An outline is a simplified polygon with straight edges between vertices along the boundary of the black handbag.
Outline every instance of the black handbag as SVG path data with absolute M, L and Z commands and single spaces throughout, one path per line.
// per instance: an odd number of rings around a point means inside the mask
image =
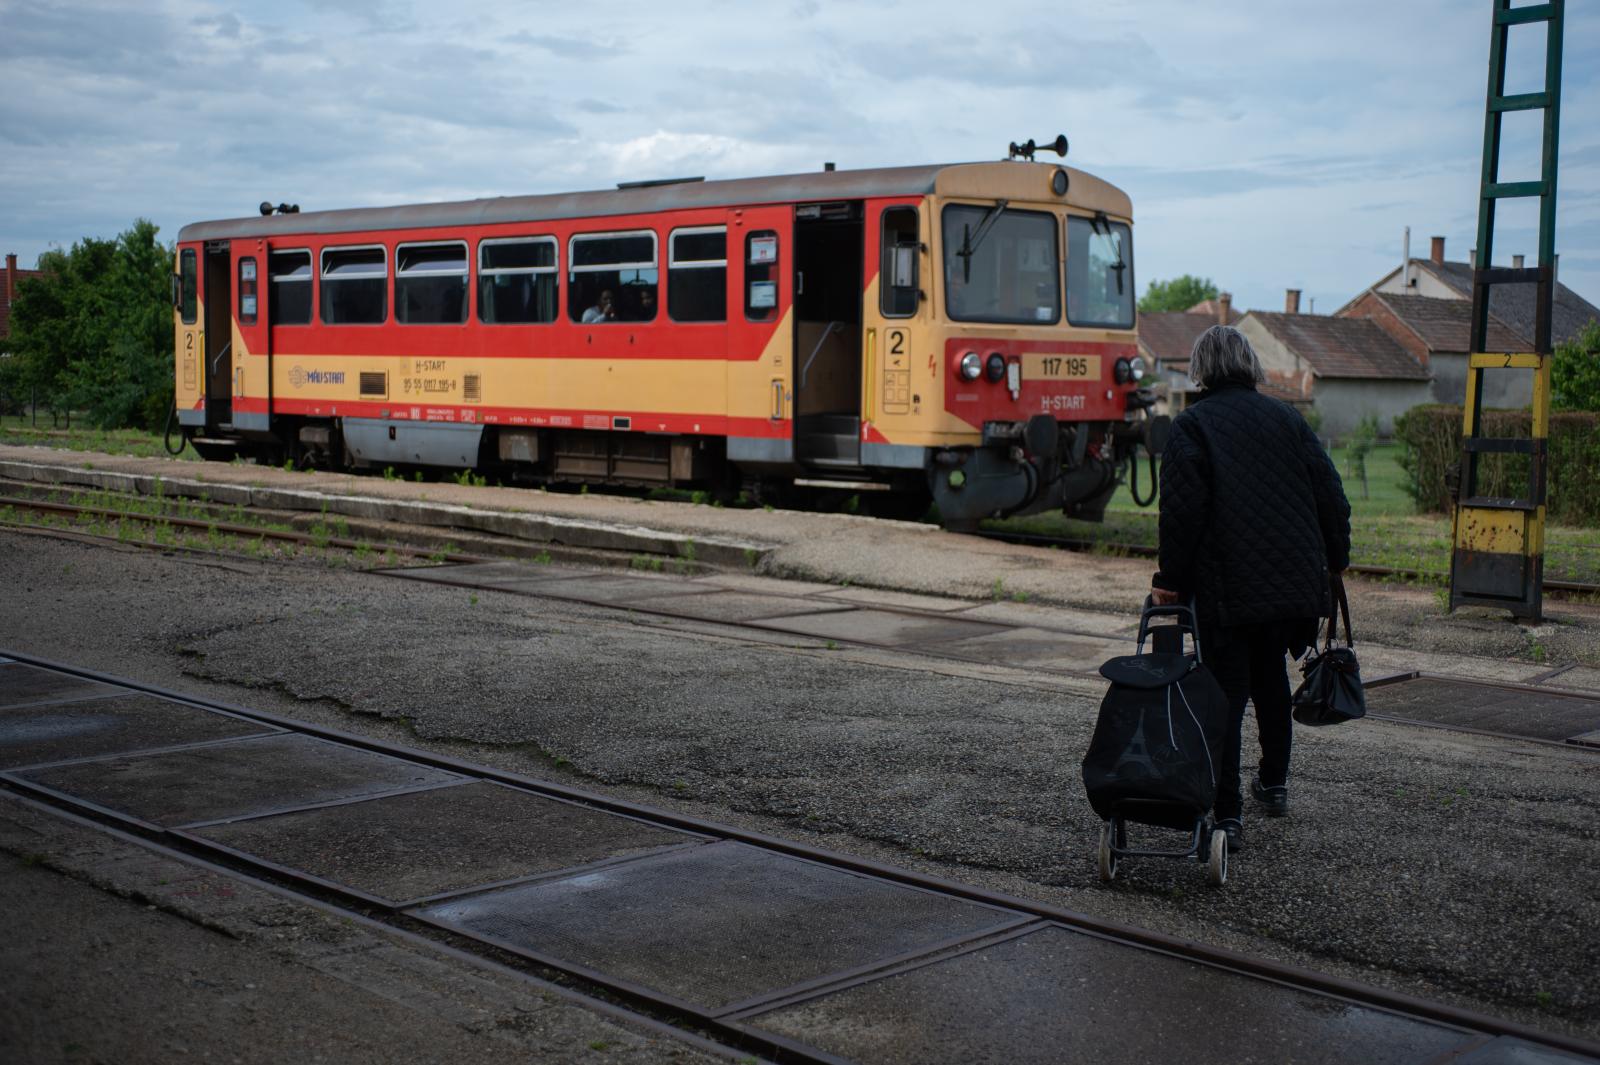
M 1304 679 L 1292 696 L 1293 720 L 1308 726 L 1324 726 L 1338 724 L 1366 716 L 1364 692 L 1352 638 L 1348 603 L 1342 580 L 1337 574 L 1330 578 L 1332 606 L 1327 620 L 1327 633 L 1321 650 L 1314 648 L 1301 667 Z M 1342 612 L 1345 647 L 1334 646 L 1337 623 Z

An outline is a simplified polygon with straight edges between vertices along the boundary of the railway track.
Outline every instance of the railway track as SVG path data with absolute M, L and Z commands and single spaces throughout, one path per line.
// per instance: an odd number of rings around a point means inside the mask
M 69 816 L 461 956 L 553 980 L 658 1027 L 665 1022 L 742 1052 L 805 1063 L 971 1060 L 981 1052 L 1007 1060 L 1232 1061 L 1246 1055 L 1319 1061 L 1549 1060 L 1558 1051 L 1600 1062 L 1600 1046 L 1305 969 L 1218 949 L 1025 899 L 307 723 L 26 656 L 0 652 L 0 788 Z
M 1134 544 L 981 529 L 976 535 L 1001 542 L 1078 551 L 1099 550 L 1130 557 L 1155 558 L 1158 550 L 1146 544 Z M 1443 581 L 1449 576 L 1439 571 L 1355 563 L 1349 566 L 1347 572 L 1363 576 L 1412 581 Z M 1543 585 L 1545 591 L 1581 595 L 1600 595 L 1600 583 L 1553 580 L 1547 578 Z
M 887 618 L 875 629 L 854 624 L 860 605 L 808 596 L 772 595 L 773 606 L 765 616 L 739 619 L 708 608 L 718 595 L 699 595 L 691 585 L 686 595 L 674 595 L 656 579 L 568 569 L 537 570 L 518 564 L 505 571 L 507 557 L 527 559 L 539 546 L 516 541 L 495 544 L 495 556 L 385 543 L 383 555 L 440 564 L 426 569 L 377 569 L 379 574 L 474 589 L 553 598 L 599 608 L 620 608 L 635 614 L 715 624 L 762 633 L 821 636 L 830 646 L 842 643 L 962 662 L 993 663 L 993 646 L 967 642 L 1004 631 L 1005 626 L 962 621 L 960 610 L 936 614 L 908 608 L 877 606 L 866 612 Z M 1591 698 L 1529 684 L 1508 684 L 1413 672 L 1369 679 L 1370 717 L 1398 723 L 1563 746 L 1600 747 L 1600 719 L 1590 720 Z M 155 527 L 165 525 L 247 541 L 268 540 L 301 548 L 338 549 L 376 558 L 371 540 L 173 515 L 139 513 L 113 507 L 86 506 L 27 497 L 0 497 L 0 508 Z M 165 551 L 182 550 L 227 555 L 213 543 L 188 545 L 165 539 L 132 539 L 123 534 L 105 535 L 57 525 L 20 525 L 15 527 Z M 1098 681 L 1097 660 L 1080 664 L 1059 660 L 1017 663 L 1019 667 Z M 1498 706 L 1509 691 L 1525 706 L 1517 713 L 1478 712 L 1472 701 Z M 1059 630 L 1065 644 L 1075 637 L 1104 638 L 1106 633 L 1071 628 Z M 1424 693 L 1440 687 L 1452 696 L 1443 712 Z M 1464 699 L 1450 685 L 1466 685 L 1474 699 Z M 827 614 L 839 622 L 830 630 Z M 1052 540 L 1032 536 L 1028 542 Z

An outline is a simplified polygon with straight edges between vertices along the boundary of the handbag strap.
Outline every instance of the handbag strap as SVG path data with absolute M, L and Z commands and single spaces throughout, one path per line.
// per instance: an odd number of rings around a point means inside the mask
M 1332 649 L 1338 623 L 1342 612 L 1345 645 L 1353 647 L 1349 607 L 1345 588 L 1341 575 L 1337 573 L 1330 573 L 1330 608 L 1327 618 L 1327 631 L 1324 647 L 1325 651 Z

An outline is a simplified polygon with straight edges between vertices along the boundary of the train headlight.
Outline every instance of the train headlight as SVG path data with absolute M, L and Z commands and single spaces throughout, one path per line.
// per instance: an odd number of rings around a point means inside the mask
M 987 379 L 991 382 L 1000 382 L 1006 375 L 1006 363 L 1004 357 L 998 352 L 993 352 L 988 355 L 985 365 L 985 372 Z
M 1130 370 L 1133 381 L 1137 382 L 1142 380 L 1146 373 L 1146 363 L 1142 356 L 1134 356 L 1130 362 Z
M 977 352 L 967 352 L 962 357 L 958 366 L 958 371 L 961 378 L 968 381 L 976 381 L 983 371 L 983 360 Z
M 1119 385 L 1125 385 L 1134 379 L 1132 365 L 1127 358 L 1118 358 L 1114 365 L 1114 380 Z

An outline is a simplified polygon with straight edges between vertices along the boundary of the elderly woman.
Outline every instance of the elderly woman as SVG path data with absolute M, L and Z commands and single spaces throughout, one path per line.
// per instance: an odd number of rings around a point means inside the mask
M 1240 773 L 1242 721 L 1246 702 L 1254 697 L 1262 754 L 1251 792 L 1269 815 L 1286 814 L 1292 724 L 1285 652 L 1298 656 L 1316 638 L 1317 622 L 1330 608 L 1330 577 L 1349 565 L 1349 506 L 1335 467 L 1304 419 L 1291 406 L 1258 393 L 1263 370 L 1247 339 L 1235 328 L 1218 325 L 1201 334 L 1191 352 L 1190 377 L 1203 391 L 1175 420 L 1163 458 L 1159 527 L 1159 570 L 1153 578 L 1152 597 L 1160 605 L 1194 598 L 1203 658 L 1227 696 L 1230 714 L 1228 736 L 1219 760 L 1215 818 L 1233 850 L 1243 845 Z

